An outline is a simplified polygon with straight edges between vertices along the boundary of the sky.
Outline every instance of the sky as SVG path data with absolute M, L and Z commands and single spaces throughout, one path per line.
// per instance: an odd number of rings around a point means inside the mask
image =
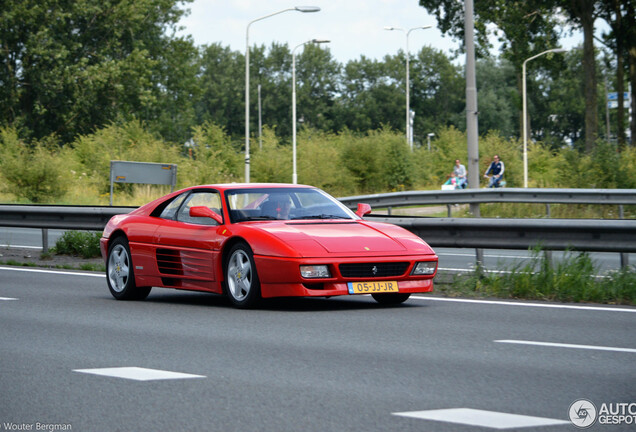
M 401 31 L 386 31 L 385 26 L 399 27 L 407 30 L 417 27 L 431 25 L 429 29 L 411 31 L 409 38 L 409 53 L 416 53 L 424 46 L 431 46 L 448 54 L 459 47 L 460 42 L 442 34 L 437 28 L 435 17 L 428 14 L 419 4 L 419 0 L 301 0 L 297 3 L 293 0 L 197 0 L 184 6 L 192 11 L 179 22 L 185 28 L 179 33 L 193 36 L 196 45 L 219 43 L 223 46 L 229 46 L 233 51 L 245 52 L 247 26 L 251 21 L 276 12 L 297 6 L 318 6 L 321 10 L 315 13 L 288 11 L 251 24 L 249 34 L 250 46 L 261 45 L 268 47 L 274 42 L 287 45 L 291 49 L 311 39 L 326 39 L 331 41 L 327 46 L 335 59 L 343 64 L 351 60 L 358 60 L 363 55 L 368 58 L 380 60 L 386 55 L 395 55 L 400 50 L 406 50 L 406 33 Z M 562 41 L 565 47 L 570 48 L 583 40 L 578 33 Z M 457 61 L 464 63 L 463 54 Z

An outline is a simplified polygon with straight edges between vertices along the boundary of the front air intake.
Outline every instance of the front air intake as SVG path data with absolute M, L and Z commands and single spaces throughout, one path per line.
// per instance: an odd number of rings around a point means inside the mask
M 390 262 L 388 263 L 356 263 L 340 264 L 339 269 L 342 276 L 349 278 L 370 278 L 391 277 L 400 276 L 404 274 L 408 268 L 409 264 L 408 262 Z

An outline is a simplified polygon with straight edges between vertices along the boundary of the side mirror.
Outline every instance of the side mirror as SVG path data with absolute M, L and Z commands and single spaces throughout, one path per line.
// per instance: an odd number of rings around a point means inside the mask
M 363 203 L 358 203 L 357 206 L 357 212 L 356 210 L 355 214 L 362 218 L 365 215 L 371 213 L 371 207 L 369 204 Z
M 189 213 L 190 217 L 206 217 L 211 218 L 216 221 L 219 225 L 223 224 L 223 219 L 221 215 L 212 210 L 208 207 L 204 206 L 194 206 L 190 208 Z

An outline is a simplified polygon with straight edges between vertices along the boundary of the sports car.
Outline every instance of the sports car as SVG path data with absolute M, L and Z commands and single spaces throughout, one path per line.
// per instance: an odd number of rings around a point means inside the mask
M 301 185 L 248 183 L 194 186 L 170 194 L 142 206 L 127 214 L 113 216 L 105 228 L 99 245 L 106 264 L 107 284 L 112 295 L 119 300 L 146 299 L 152 287 L 160 287 L 211 292 L 226 295 L 234 306 L 242 308 L 255 307 L 262 298 L 299 296 L 322 297 L 369 294 L 380 304 L 397 304 L 406 301 L 412 293 L 431 292 L 439 258 L 426 242 L 403 228 L 390 224 L 364 220 L 363 216 L 371 212 L 369 204 L 359 204 L 355 213 L 319 188 Z

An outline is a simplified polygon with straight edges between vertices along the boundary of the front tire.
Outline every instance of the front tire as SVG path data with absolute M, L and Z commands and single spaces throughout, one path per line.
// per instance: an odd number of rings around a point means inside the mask
M 225 280 L 227 296 L 234 306 L 241 308 L 251 308 L 257 305 L 261 301 L 260 284 L 252 252 L 249 246 L 245 243 L 241 242 L 233 246 L 230 250 L 227 261 L 225 265 Z
M 400 304 L 406 301 L 410 297 L 410 293 L 381 293 L 377 294 L 372 294 L 372 296 L 379 304 L 388 305 L 395 305 Z
M 117 237 L 109 246 L 107 265 L 106 272 L 108 286 L 113 297 L 119 300 L 141 300 L 146 298 L 151 291 L 151 287 L 137 287 L 135 283 L 134 273 L 130 251 L 128 240 L 124 237 Z

